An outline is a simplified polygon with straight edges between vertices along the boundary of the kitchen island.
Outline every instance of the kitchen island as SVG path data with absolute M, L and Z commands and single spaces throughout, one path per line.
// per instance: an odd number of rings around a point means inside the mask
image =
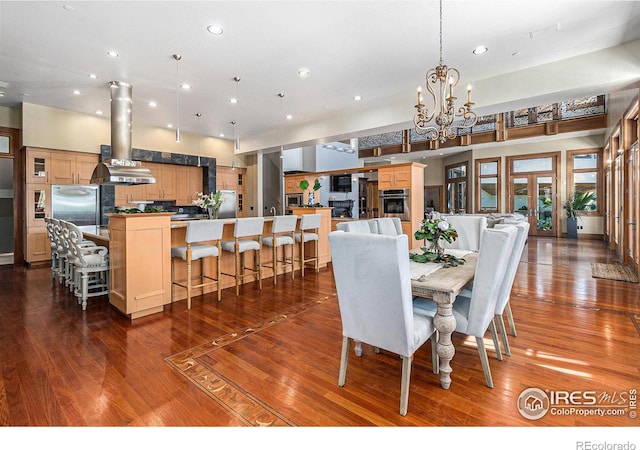
M 171 220 L 173 213 L 135 213 L 133 214 L 109 214 L 110 223 L 108 233 L 99 227 L 94 230 L 85 228 L 82 232 L 90 239 L 99 238 L 108 241 L 110 260 L 111 284 L 110 303 L 123 313 L 133 319 L 164 311 L 164 305 L 186 299 L 186 290 L 175 285 L 173 299 L 171 293 L 171 247 L 185 244 L 185 235 L 189 220 Z M 319 213 L 323 215 L 322 225 L 319 231 L 319 267 L 325 267 L 330 260 L 329 248 L 327 236 L 331 227 L 331 208 L 296 208 L 295 215 Z M 233 273 L 235 268 L 234 255 L 224 251 L 221 258 L 222 272 Z M 174 278 L 179 279 L 186 277 L 186 261 L 177 258 L 174 262 Z M 233 240 L 233 233 L 236 219 L 224 219 L 223 240 Z M 222 289 L 235 287 L 235 281 L 233 277 L 222 275 Z M 205 260 L 204 269 L 206 274 L 216 277 L 215 263 Z M 263 236 L 270 235 L 273 217 L 265 217 Z M 263 249 L 261 261 L 265 265 L 271 265 L 272 253 Z M 263 267 L 263 278 L 271 278 L 273 274 L 271 268 Z M 200 263 L 192 265 L 193 277 L 200 275 Z M 293 250 L 294 259 L 299 257 L 299 244 L 295 243 Z M 311 241 L 305 250 L 305 254 L 315 254 Z M 229 296 L 236 297 L 232 289 L 227 293 L 223 292 L 222 301 Z M 215 286 L 207 286 L 204 293 L 215 291 Z M 203 293 L 201 289 L 194 289 L 192 295 L 197 296 Z M 252 258 L 247 258 L 247 268 L 252 262 Z M 299 264 L 296 260 L 295 269 L 299 271 Z M 279 264 L 278 273 L 283 273 Z M 246 282 L 251 283 L 251 279 L 247 278 Z M 290 256 L 288 247 L 286 255 Z

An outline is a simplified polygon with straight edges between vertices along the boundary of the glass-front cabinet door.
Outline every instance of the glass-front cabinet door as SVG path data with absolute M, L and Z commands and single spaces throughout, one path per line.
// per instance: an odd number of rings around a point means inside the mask
M 50 216 L 50 202 L 48 198 L 50 193 L 48 186 L 29 186 L 27 190 L 27 221 L 29 227 L 44 227 L 45 223 L 44 220 L 45 216 Z
M 28 149 L 26 159 L 26 183 L 45 184 L 50 183 L 50 166 L 51 156 L 50 152 L 37 150 Z

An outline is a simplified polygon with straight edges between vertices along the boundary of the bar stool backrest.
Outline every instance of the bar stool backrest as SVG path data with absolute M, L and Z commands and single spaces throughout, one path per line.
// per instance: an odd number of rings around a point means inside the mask
M 296 228 L 297 222 L 298 217 L 294 215 L 283 215 L 279 216 L 275 216 L 273 219 L 272 228 L 272 233 L 276 234 L 277 233 L 293 232 Z
M 223 234 L 224 220 L 216 219 L 218 220 L 197 220 L 188 222 L 185 238 L 185 243 L 194 243 L 206 241 L 216 241 L 221 239 Z
M 254 217 L 250 218 L 240 218 L 236 219 L 234 230 L 234 237 L 238 238 L 256 236 L 263 234 L 264 222 L 264 217 Z
M 300 222 L 300 229 L 303 230 L 316 229 L 320 228 L 322 215 L 320 214 L 302 214 Z

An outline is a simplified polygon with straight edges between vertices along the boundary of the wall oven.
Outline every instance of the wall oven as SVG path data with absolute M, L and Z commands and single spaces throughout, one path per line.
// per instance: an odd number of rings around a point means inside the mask
M 388 189 L 379 191 L 380 207 L 380 217 L 396 217 L 402 220 L 411 220 L 410 211 L 410 189 Z

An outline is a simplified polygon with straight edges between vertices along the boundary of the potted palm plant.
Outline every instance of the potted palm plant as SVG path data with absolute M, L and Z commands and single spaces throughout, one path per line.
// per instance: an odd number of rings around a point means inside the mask
M 567 217 L 567 237 L 573 239 L 577 239 L 577 219 L 581 216 L 585 215 L 588 211 L 592 211 L 596 209 L 596 194 L 592 191 L 585 192 L 572 194 L 569 200 L 565 203 L 563 207 L 566 211 Z

